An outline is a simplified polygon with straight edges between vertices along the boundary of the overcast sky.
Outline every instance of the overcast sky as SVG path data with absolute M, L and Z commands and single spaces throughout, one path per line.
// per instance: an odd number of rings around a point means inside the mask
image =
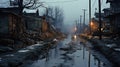
M 87 10 L 86 13 L 86 23 L 88 23 L 88 19 L 89 13 L 88 14 L 89 8 L 88 10 L 89 5 L 88 7 L 89 3 L 88 5 L 89 1 L 90 0 L 42 0 L 40 1 L 46 2 L 45 5 L 46 6 L 57 6 L 63 9 L 65 18 L 64 21 L 65 24 L 74 23 L 76 19 L 77 20 L 78 20 L 81 14 L 83 17 L 83 10 L 81 9 L 86 9 Z M 98 8 L 98 0 L 92 0 L 92 18 L 94 16 L 95 8 Z M 102 5 L 102 9 L 105 8 L 109 7 L 109 4 L 106 4 L 106 0 L 101 0 Z
M 88 19 L 89 13 L 88 14 L 89 9 L 87 8 L 89 7 L 88 4 L 89 6 L 88 1 L 90 0 L 40 0 L 41 2 L 45 2 L 44 5 L 45 6 L 47 7 L 52 6 L 57 6 L 63 9 L 64 13 L 64 18 L 65 16 L 64 21 L 64 23 L 67 24 L 75 23 L 75 20 L 78 20 L 81 14 L 83 17 L 83 10 L 81 9 L 86 9 L 87 10 L 86 13 L 86 23 L 88 23 Z M 98 0 L 92 0 L 92 6 L 91 4 L 92 8 L 92 17 L 93 17 L 95 12 L 95 8 L 99 9 L 98 8 Z M 109 7 L 109 4 L 106 4 L 106 0 L 101 0 L 102 5 L 102 9 L 105 8 Z M 4 3 L 3 4 L 0 4 L 0 6 L 3 6 L 7 4 L 7 5 L 10 3 L 5 3 L 7 1 L 8 2 L 9 0 L 2 0 L 0 1 Z M 44 9 L 40 7 L 39 10 Z

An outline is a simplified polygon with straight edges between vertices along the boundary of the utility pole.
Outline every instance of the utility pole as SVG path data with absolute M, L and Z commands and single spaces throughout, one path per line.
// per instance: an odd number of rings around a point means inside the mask
M 85 29 L 85 13 L 86 9 L 83 9 L 84 13 L 83 24 L 83 29 Z
M 77 24 L 78 26 L 77 21 L 76 19 L 75 22 L 75 34 L 77 34 L 78 30 Z
M 80 28 L 82 28 L 82 15 L 80 15 Z
M 82 15 L 80 15 L 80 34 L 81 32 L 82 28 L 81 30 L 82 26 Z
M 77 20 L 75 21 L 76 23 L 76 29 L 77 27 Z
M 102 33 L 101 29 L 102 25 L 101 18 L 101 0 L 98 0 L 99 12 L 99 32 L 100 36 L 99 34 L 99 40 L 103 39 L 102 38 Z
M 90 34 L 92 33 L 91 28 L 91 0 L 89 0 L 89 22 Z
M 80 26 L 82 22 L 82 15 L 80 15 Z

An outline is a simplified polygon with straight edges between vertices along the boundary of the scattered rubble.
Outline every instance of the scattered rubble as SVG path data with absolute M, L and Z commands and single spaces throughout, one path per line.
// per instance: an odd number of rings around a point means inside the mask
M 25 63 L 26 61 L 31 60 L 37 59 L 39 56 L 40 55 L 45 55 L 42 53 L 47 53 L 45 51 L 47 50 L 44 48 L 51 48 L 53 46 L 52 42 L 49 42 L 45 43 L 32 45 L 17 51 L 16 53 L 10 54 L 7 55 L 0 58 L 0 67 L 17 67 Z M 3 58 L 5 59 L 2 59 Z

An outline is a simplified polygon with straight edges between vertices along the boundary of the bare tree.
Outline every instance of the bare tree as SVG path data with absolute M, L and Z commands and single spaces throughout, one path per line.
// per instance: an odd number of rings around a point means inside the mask
M 9 1 L 15 5 L 18 5 L 20 12 L 21 15 L 22 13 L 24 8 L 31 9 L 35 9 L 43 5 L 43 2 L 41 2 L 38 0 L 11 0 Z
M 57 22 L 63 22 L 64 17 L 63 12 L 63 10 L 58 7 L 55 7 L 55 17 Z
M 52 17 L 53 19 L 54 17 L 54 8 L 53 7 L 49 7 L 47 8 L 48 12 L 48 16 Z
M 56 29 L 57 27 L 60 31 L 62 29 L 64 17 L 63 10 L 58 7 L 55 7 L 54 12 L 55 10 L 55 23 Z
M 48 16 L 52 17 L 53 19 L 54 17 L 54 23 L 53 23 L 57 28 L 58 24 L 60 26 L 62 26 L 64 18 L 63 10 L 58 7 L 49 7 L 48 10 Z

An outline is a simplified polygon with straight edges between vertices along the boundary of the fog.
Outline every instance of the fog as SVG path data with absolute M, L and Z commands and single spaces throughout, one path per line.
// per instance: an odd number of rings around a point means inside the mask
M 88 18 L 89 14 L 88 10 L 89 12 L 89 0 L 40 0 L 44 2 L 45 2 L 45 6 L 49 7 L 50 6 L 57 6 L 63 9 L 65 18 L 64 19 L 64 24 L 71 24 L 75 23 L 75 20 L 79 20 L 81 14 L 83 17 L 83 10 L 81 9 L 86 9 L 87 10 L 86 13 L 86 24 L 88 24 L 88 20 L 90 20 Z M 96 7 L 98 10 L 98 0 L 92 0 L 92 5 L 91 3 L 92 11 L 92 17 L 94 17 L 95 9 Z M 102 7 L 101 5 L 102 9 L 105 8 L 109 7 L 109 4 L 106 3 L 106 0 L 101 0 L 102 5 L 101 3 Z

